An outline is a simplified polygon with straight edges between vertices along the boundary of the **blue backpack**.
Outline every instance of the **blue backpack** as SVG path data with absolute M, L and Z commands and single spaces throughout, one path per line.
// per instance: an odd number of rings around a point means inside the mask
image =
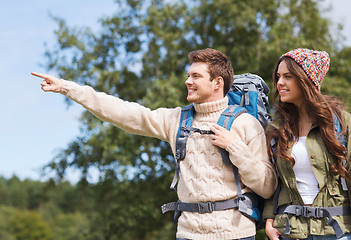
M 271 120 L 271 116 L 268 114 L 267 109 L 269 105 L 268 100 L 268 96 L 269 88 L 262 78 L 257 75 L 246 73 L 247 74 L 235 75 L 233 84 L 230 90 L 227 94 L 229 101 L 227 109 L 221 115 L 217 123 L 230 131 L 233 122 L 240 114 L 246 112 L 258 119 L 265 129 Z M 183 210 L 193 212 L 206 213 L 218 210 L 222 210 L 236 208 L 245 215 L 255 220 L 257 229 L 263 228 L 262 215 L 264 202 L 263 198 L 254 193 L 242 194 L 237 166 L 233 165 L 229 159 L 229 155 L 226 150 L 219 148 L 224 163 L 233 167 L 234 176 L 238 192 L 238 198 L 226 200 L 218 202 L 184 203 L 180 201 L 167 203 L 161 206 L 162 212 L 175 211 L 175 220 L 177 220 Z M 186 145 L 188 137 L 195 132 L 202 134 L 214 134 L 209 130 L 203 130 L 191 127 L 195 111 L 192 104 L 182 108 L 179 127 L 176 142 L 176 150 L 175 157 L 177 161 L 175 170 L 175 174 L 170 188 L 175 191 L 175 187 L 178 181 L 180 170 L 180 161 L 184 159 L 186 154 Z

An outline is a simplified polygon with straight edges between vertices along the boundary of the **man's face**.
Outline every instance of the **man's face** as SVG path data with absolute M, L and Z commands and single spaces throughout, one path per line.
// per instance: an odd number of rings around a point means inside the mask
M 188 77 L 185 83 L 188 89 L 188 93 L 187 100 L 194 103 L 203 103 L 215 101 L 219 100 L 217 95 L 215 93 L 216 85 L 216 81 L 211 81 L 209 72 L 208 71 L 208 64 L 200 62 L 192 63 L 188 71 Z

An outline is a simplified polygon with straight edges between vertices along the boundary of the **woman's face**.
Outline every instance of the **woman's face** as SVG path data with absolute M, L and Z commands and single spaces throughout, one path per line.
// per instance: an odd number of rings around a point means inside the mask
M 302 92 L 302 88 L 300 84 L 300 80 L 295 76 L 291 74 L 284 60 L 279 63 L 279 64 L 277 72 L 277 89 L 279 93 L 281 102 L 291 103 L 297 106 L 297 107 L 301 107 L 304 101 L 303 93 Z

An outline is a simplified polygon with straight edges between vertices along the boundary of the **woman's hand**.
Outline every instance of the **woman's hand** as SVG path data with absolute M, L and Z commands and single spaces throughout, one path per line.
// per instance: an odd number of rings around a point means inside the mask
M 279 240 L 279 238 L 281 234 L 278 230 L 273 227 L 273 221 L 275 220 L 271 219 L 267 219 L 266 222 L 265 230 L 266 234 L 270 240 Z

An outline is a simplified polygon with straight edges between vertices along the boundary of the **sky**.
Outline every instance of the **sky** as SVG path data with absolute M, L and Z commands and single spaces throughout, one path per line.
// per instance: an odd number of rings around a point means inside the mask
M 68 108 L 61 94 L 45 93 L 40 89 L 40 80 L 30 75 L 31 71 L 46 73 L 45 65 L 46 61 L 44 54 L 46 48 L 45 43 L 49 46 L 53 46 L 56 40 L 54 32 L 59 27 L 50 15 L 64 19 L 69 26 L 90 27 L 94 32 L 99 30 L 98 20 L 104 17 L 110 16 L 117 10 L 113 0 L 0 0 L 1 5 L 0 12 L 0 69 L 1 73 L 0 102 L 1 115 L 0 120 L 0 175 L 8 179 L 14 175 L 23 180 L 27 179 L 45 181 L 48 177 L 40 175 L 42 167 L 51 162 L 60 149 L 65 149 L 79 134 L 79 117 L 84 109 L 80 105 L 74 104 Z M 326 0 L 325 5 L 328 9 L 331 5 L 331 12 L 327 15 L 336 23 L 342 22 L 345 26 L 344 33 L 347 38 L 346 43 L 351 47 L 351 16 L 347 13 L 351 7 L 351 0 Z M 66 177 L 72 182 L 76 182 L 80 173 L 72 171 Z M 91 181 L 96 181 L 93 173 Z

